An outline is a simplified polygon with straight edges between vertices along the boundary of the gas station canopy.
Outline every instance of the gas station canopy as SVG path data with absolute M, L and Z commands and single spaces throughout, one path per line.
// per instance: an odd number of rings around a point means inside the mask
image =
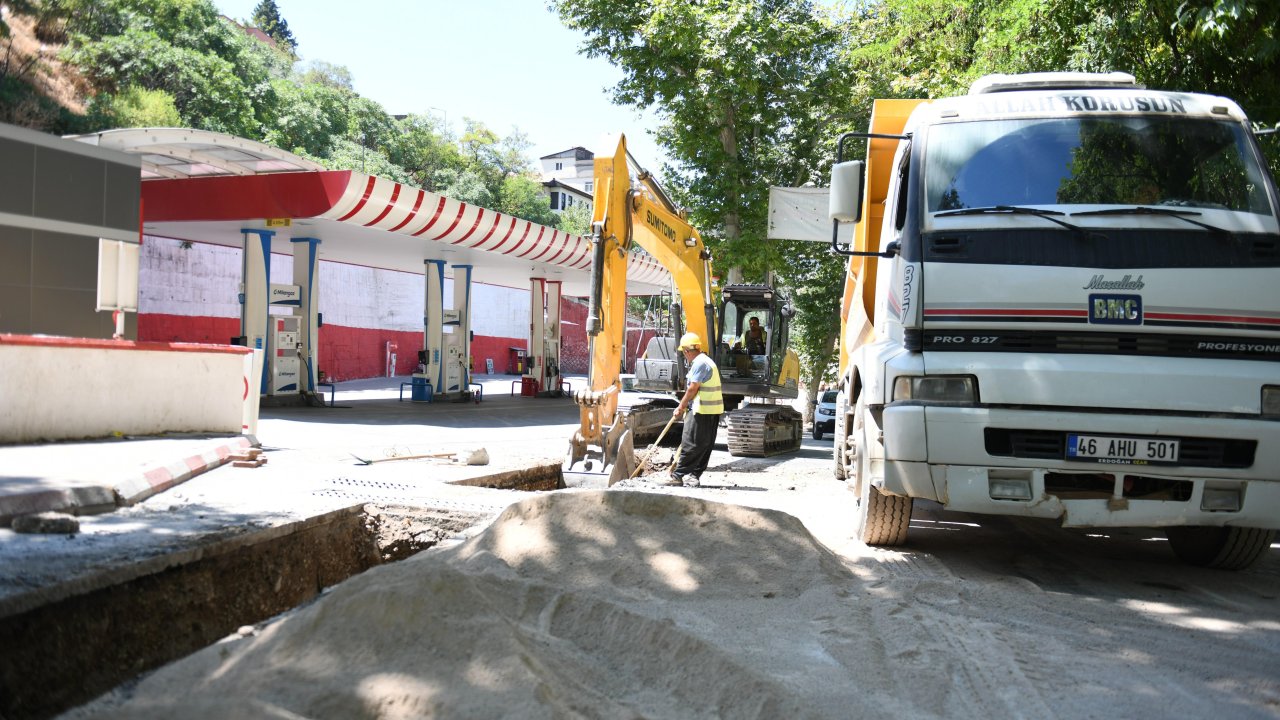
M 69 138 L 142 156 L 144 232 L 151 235 L 237 247 L 243 245 L 243 229 L 273 229 L 272 253 L 293 254 L 291 238 L 318 238 L 320 259 L 422 274 L 425 260 L 440 260 L 452 265 L 471 265 L 477 281 L 523 289 L 533 276 L 562 281 L 565 295 L 588 295 L 592 248 L 588 239 L 385 179 L 348 170 L 331 171 L 305 159 L 261 143 L 207 131 L 163 128 L 113 130 Z M 628 269 L 628 292 L 638 295 L 657 294 L 670 288 L 669 273 L 648 254 L 633 254 Z

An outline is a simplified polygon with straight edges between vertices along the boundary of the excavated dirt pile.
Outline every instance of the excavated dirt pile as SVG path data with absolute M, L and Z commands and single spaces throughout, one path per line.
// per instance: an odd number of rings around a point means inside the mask
M 295 717 L 403 718 L 416 717 L 841 717 L 890 711 L 868 705 L 848 682 L 860 653 L 843 652 L 861 621 L 846 597 L 860 581 L 791 515 L 663 494 L 614 490 L 550 494 L 513 505 L 482 533 L 464 543 L 377 568 L 345 582 L 314 603 L 275 620 L 261 630 L 222 641 L 70 715 L 77 717 L 160 718 Z M 786 647 L 763 647 L 757 628 L 773 628 L 762 637 L 788 637 Z

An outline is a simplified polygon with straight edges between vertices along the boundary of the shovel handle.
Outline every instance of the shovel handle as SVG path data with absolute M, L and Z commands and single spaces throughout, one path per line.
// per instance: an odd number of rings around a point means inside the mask
M 676 414 L 673 410 L 672 416 L 662 430 L 658 437 L 650 447 L 644 458 L 639 462 L 631 475 L 628 479 L 634 479 L 645 465 L 654 451 L 676 419 Z

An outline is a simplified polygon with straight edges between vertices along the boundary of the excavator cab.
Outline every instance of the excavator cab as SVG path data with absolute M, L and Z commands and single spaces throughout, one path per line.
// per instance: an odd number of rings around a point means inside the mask
M 778 291 L 767 285 L 730 285 L 722 288 L 716 326 L 719 330 L 712 355 L 719 369 L 726 410 L 725 425 L 730 454 L 736 456 L 765 456 L 795 451 L 800 447 L 802 416 L 785 402 L 798 396 L 799 363 L 796 354 L 788 348 L 788 324 L 794 313 L 786 298 Z M 743 403 L 749 398 L 761 401 Z
M 713 355 L 718 365 L 725 393 L 729 395 L 775 398 L 794 398 L 798 394 L 795 379 L 783 372 L 787 364 L 788 322 L 793 313 L 784 296 L 769 286 L 759 285 L 730 285 L 722 289 L 717 325 L 719 333 Z

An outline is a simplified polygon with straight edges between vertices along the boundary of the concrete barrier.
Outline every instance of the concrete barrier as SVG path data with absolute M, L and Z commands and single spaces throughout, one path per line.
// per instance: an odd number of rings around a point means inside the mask
M 245 347 L 176 343 L 143 342 L 0 334 L 0 439 L 0 443 L 26 443 L 108 437 L 114 435 L 153 435 L 169 432 L 243 433 L 256 431 L 259 398 L 253 351 Z

